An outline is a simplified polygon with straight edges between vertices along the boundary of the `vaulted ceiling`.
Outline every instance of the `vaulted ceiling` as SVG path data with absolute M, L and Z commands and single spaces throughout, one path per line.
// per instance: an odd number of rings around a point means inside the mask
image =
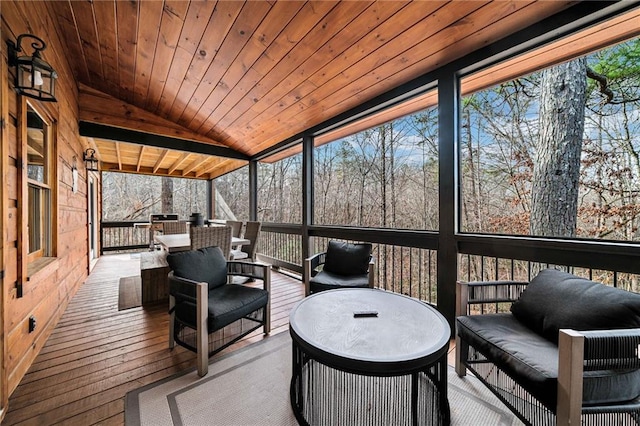
M 250 156 L 428 72 L 568 7 L 572 1 L 410 1 L 216 1 L 52 1 L 51 2 L 80 88 L 80 122 L 137 131 L 186 140 L 232 153 L 232 159 L 210 156 L 206 149 L 199 153 L 181 153 L 181 145 L 155 147 L 91 138 L 104 169 L 210 178 L 238 167 Z

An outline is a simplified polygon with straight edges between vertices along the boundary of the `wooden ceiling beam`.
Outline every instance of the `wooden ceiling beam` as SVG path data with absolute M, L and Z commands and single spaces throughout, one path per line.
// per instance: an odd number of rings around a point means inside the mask
M 144 157 L 145 146 L 143 145 L 142 145 L 138 156 L 138 160 L 136 168 L 137 171 L 139 171 Z
M 122 170 L 122 160 L 120 150 L 120 145 L 117 141 L 115 144 L 115 145 L 117 160 L 118 170 Z
M 225 159 L 219 163 L 213 171 L 208 174 L 208 179 L 213 179 L 221 176 L 228 173 L 236 170 L 245 165 L 247 163 L 237 160 L 229 159 Z
M 170 152 L 168 149 L 164 149 L 166 150 L 163 150 L 155 164 L 153 168 L 153 173 L 156 173 L 157 171 L 160 167 L 169 153 Z
M 205 167 L 203 167 L 199 170 L 196 173 L 196 177 L 199 178 L 211 173 L 222 162 L 220 158 L 216 158 L 216 161 L 212 161 L 210 164 Z
M 187 152 L 186 152 L 181 155 L 182 156 L 175 161 L 173 165 L 169 168 L 168 173 L 169 175 L 175 172 L 186 160 L 191 154 Z
M 118 164 L 109 162 L 102 162 L 102 171 L 115 171 L 125 173 L 129 173 L 149 175 L 162 176 L 176 177 L 183 178 L 196 178 L 196 174 L 192 172 L 190 175 L 183 176 L 180 171 L 175 171 L 171 173 L 166 169 L 161 168 L 154 172 L 153 167 L 149 166 L 141 166 L 139 170 L 136 170 L 136 165 L 125 165 L 121 168 L 119 168 Z
M 184 169 L 183 170 L 183 175 L 186 175 L 199 168 L 204 164 L 209 161 L 210 161 L 212 157 L 201 155 L 200 157 L 195 159 L 189 166 Z M 196 176 L 198 176 L 197 174 L 196 172 Z
M 144 145 L 175 150 L 237 159 L 248 160 L 249 156 L 243 153 L 230 148 L 216 145 L 207 144 L 185 139 L 165 136 L 149 133 L 143 131 L 133 130 L 107 125 L 84 121 L 80 120 L 79 129 L 80 136 L 90 137 L 94 137 L 107 140 L 127 142 L 140 145 Z

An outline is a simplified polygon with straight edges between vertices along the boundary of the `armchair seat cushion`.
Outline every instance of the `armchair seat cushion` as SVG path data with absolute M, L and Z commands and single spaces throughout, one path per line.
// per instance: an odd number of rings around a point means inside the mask
M 319 272 L 309 280 L 311 291 L 316 292 L 333 289 L 349 287 L 348 288 L 358 287 L 367 288 L 369 285 L 369 279 L 368 274 L 360 275 L 352 275 L 346 276 L 337 274 L 324 270 Z
M 208 330 L 216 330 L 232 323 L 267 305 L 268 299 L 268 292 L 262 289 L 233 284 L 227 284 L 209 291 L 208 296 Z M 184 301 L 176 304 L 175 311 L 176 318 L 180 321 L 190 326 L 194 327 L 197 321 L 196 314 L 197 311 L 194 303 L 190 301 Z
M 515 318 L 511 313 L 463 316 L 457 318 L 458 333 L 461 338 L 487 356 L 495 364 L 551 410 L 555 411 L 557 396 L 558 362 L 558 345 L 533 331 Z M 605 371 L 585 371 L 583 385 L 583 405 L 608 404 L 632 400 L 640 395 L 640 370 L 607 370 Z
M 241 250 L 235 249 L 233 250 L 231 250 L 231 256 L 232 260 L 246 259 L 249 258 L 249 254 Z

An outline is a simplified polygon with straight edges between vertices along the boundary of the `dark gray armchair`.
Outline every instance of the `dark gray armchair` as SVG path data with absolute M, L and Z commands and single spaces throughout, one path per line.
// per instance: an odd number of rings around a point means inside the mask
M 207 247 L 201 249 L 169 254 L 166 259 L 171 270 L 169 274 L 170 311 L 169 347 L 173 348 L 176 343 L 197 353 L 197 361 L 198 375 L 202 377 L 208 373 L 208 358 L 255 330 L 263 326 L 265 335 L 270 332 L 270 265 L 245 262 L 227 261 L 219 247 Z M 261 280 L 264 288 L 229 283 L 229 276 L 241 276 Z
M 326 290 L 342 288 L 373 288 L 375 280 L 375 264 L 372 257 L 372 245 L 368 243 L 349 243 L 337 241 L 329 241 L 327 251 L 319 253 L 305 260 L 304 264 L 305 270 L 305 296 L 314 293 Z M 322 265 L 322 270 L 317 270 Z

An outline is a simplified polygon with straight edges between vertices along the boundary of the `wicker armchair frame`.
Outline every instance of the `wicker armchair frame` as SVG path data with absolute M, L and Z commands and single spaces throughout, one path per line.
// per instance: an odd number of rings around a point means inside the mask
M 193 226 L 189 229 L 191 245 L 191 249 L 194 250 L 201 248 L 215 246 L 220 247 L 226 259 L 230 260 L 231 247 L 232 227 L 224 225 L 226 226 L 193 227 Z
M 271 327 L 270 315 L 271 285 L 271 265 L 265 264 L 229 261 L 227 265 L 227 273 L 228 277 L 238 276 L 261 280 L 263 284 L 263 289 L 269 293 L 269 297 L 265 305 L 246 315 L 237 317 L 235 321 L 219 329 L 213 330 L 208 329 L 208 304 L 216 302 L 208 299 L 208 284 L 204 282 L 198 282 L 176 276 L 172 270 L 168 275 L 170 289 L 169 304 L 169 311 L 171 316 L 169 326 L 169 346 L 171 350 L 177 344 L 197 353 L 197 368 L 200 378 L 208 373 L 208 359 L 215 354 L 257 329 L 263 327 L 264 334 L 269 334 Z M 175 288 L 191 288 L 187 297 L 196 298 L 197 319 L 196 324 L 190 324 L 179 320 L 176 316 L 174 310 L 177 299 L 180 295 L 171 290 Z M 242 285 L 240 284 L 225 284 L 229 285 Z
M 244 224 L 242 221 L 228 220 L 227 219 L 226 224 L 232 228 L 232 236 L 237 238 L 241 237 L 242 233 L 242 229 Z
M 519 418 L 527 425 L 575 425 L 614 426 L 640 425 L 640 397 L 628 402 L 609 405 L 582 406 L 583 372 L 612 369 L 640 369 L 640 329 L 585 331 L 561 329 L 559 334 L 558 353 L 558 399 L 555 407 L 547 407 L 489 359 L 486 355 L 463 340 L 456 334 L 456 373 L 462 378 L 468 369 L 486 386 Z M 505 305 L 516 301 L 529 282 L 507 281 L 488 281 L 484 282 L 458 282 L 456 294 L 456 316 L 505 311 Z
M 187 223 L 189 222 L 182 220 L 177 221 L 166 221 L 162 222 L 163 234 L 167 235 L 178 234 L 183 234 L 187 233 Z

